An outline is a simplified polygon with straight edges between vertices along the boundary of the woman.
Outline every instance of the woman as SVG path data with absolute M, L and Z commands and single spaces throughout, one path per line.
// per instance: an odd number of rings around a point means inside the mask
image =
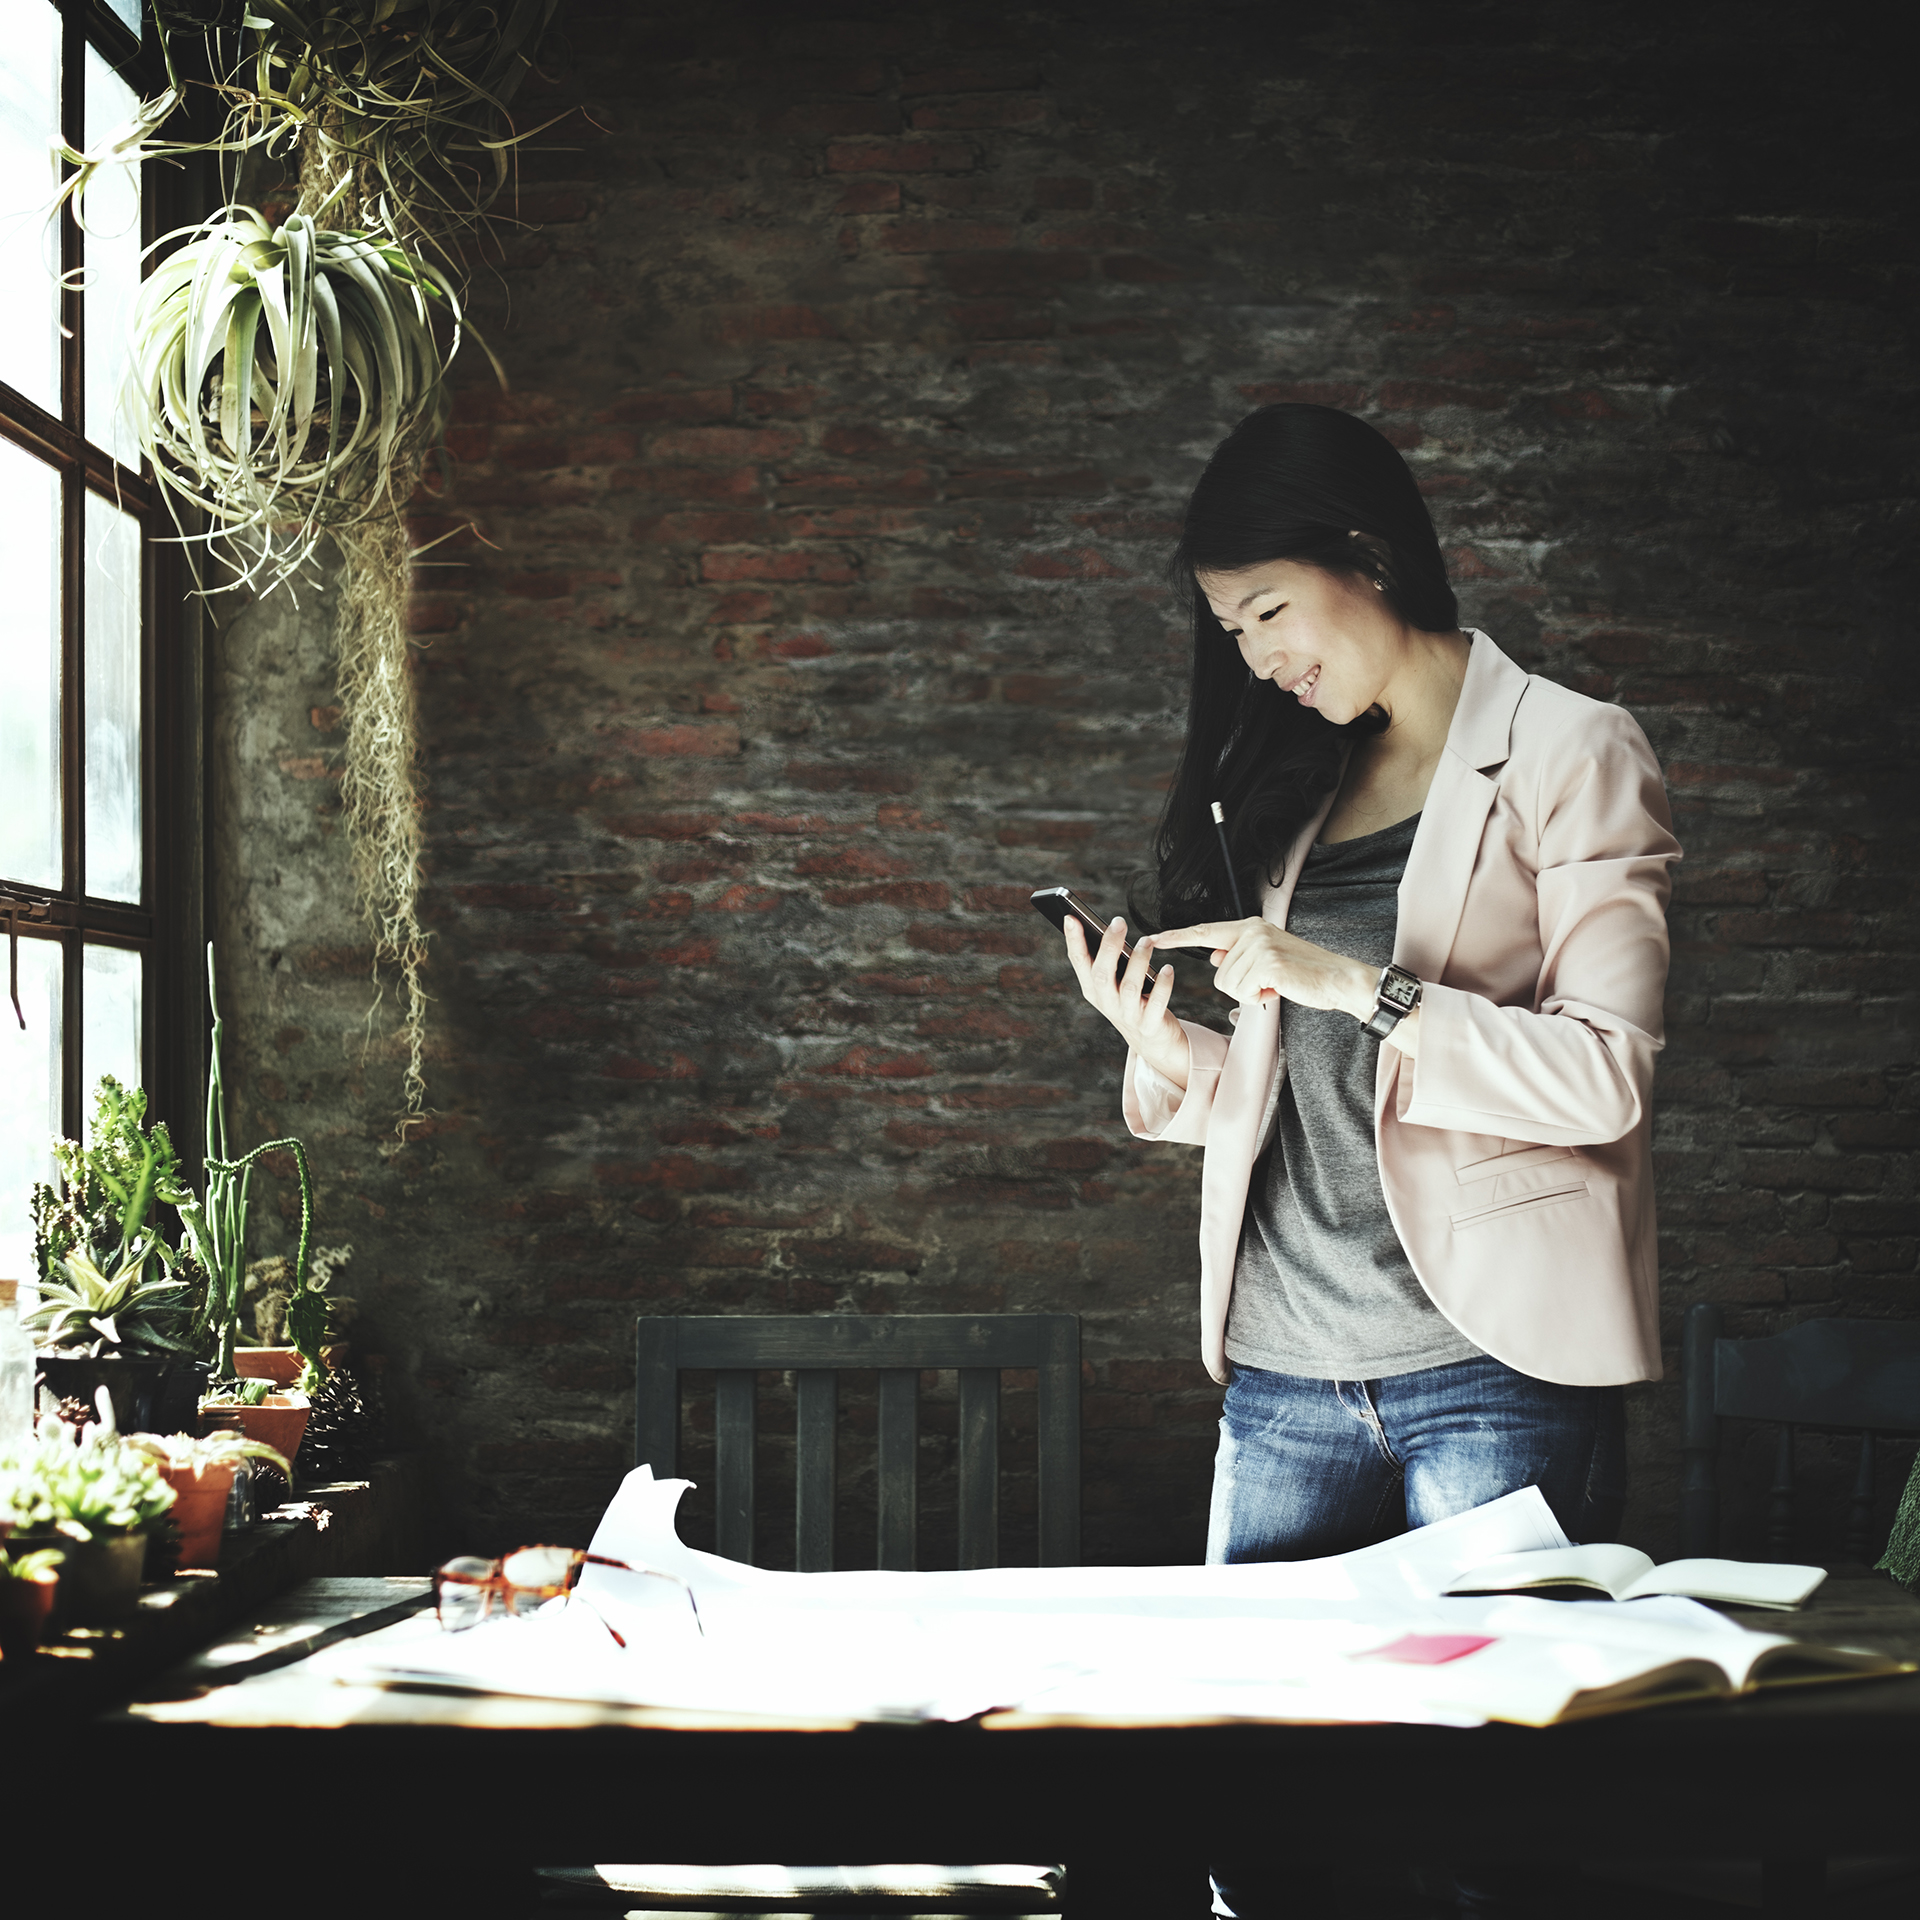
M 1210 1562 L 1332 1554 L 1536 1484 L 1573 1539 L 1612 1538 L 1625 1492 L 1621 1383 L 1660 1374 L 1649 1094 L 1662 1028 L 1669 863 L 1678 857 L 1656 759 L 1629 714 L 1521 671 L 1483 633 L 1463 633 L 1430 518 L 1405 461 L 1374 428 L 1330 408 L 1277 405 L 1250 415 L 1217 450 L 1194 491 L 1176 564 L 1194 588 L 1195 656 L 1187 743 L 1157 836 L 1159 921 L 1116 986 L 1123 920 L 1091 952 L 1073 920 L 1064 935 L 1085 996 L 1128 1041 L 1123 1109 L 1136 1136 L 1204 1146 L 1201 1264 L 1203 1357 L 1225 1395 L 1210 1521 Z M 1218 989 L 1238 1003 L 1231 1037 L 1169 1014 L 1173 968 L 1148 978 L 1154 954 L 1191 947 L 1210 955 Z M 1225 816 L 1232 875 L 1212 823 L 1215 800 Z

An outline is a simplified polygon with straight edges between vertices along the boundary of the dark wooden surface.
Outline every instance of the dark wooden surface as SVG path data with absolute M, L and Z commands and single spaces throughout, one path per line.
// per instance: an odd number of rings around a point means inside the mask
M 259 1633 L 242 1632 L 85 1731 L 88 1764 L 144 1778 L 324 1780 L 329 1830 L 361 1836 L 362 1849 L 405 1851 L 425 1831 L 459 1833 L 466 1859 L 485 1865 L 468 1892 L 479 1912 L 512 1911 L 531 1865 L 565 1859 L 1062 1859 L 1069 1863 L 1076 1912 L 1160 1917 L 1205 1910 L 1190 1898 L 1204 1862 L 1254 1832 L 1301 1863 L 1404 1859 L 1747 1856 L 1795 1857 L 1899 1851 L 1912 1833 L 1920 1738 L 1920 1676 L 1789 1690 L 1767 1696 L 1675 1706 L 1554 1729 L 1232 1725 L 1173 1729 L 767 1728 L 579 1706 L 304 1684 L 298 1663 L 232 1680 L 251 1645 L 278 1659 L 306 1630 L 286 1612 Z M 1831 1580 L 1803 1613 L 1741 1615 L 1749 1625 L 1920 1657 L 1920 1600 L 1868 1574 Z M 337 1604 L 317 1595 L 327 1632 L 338 1631 Z

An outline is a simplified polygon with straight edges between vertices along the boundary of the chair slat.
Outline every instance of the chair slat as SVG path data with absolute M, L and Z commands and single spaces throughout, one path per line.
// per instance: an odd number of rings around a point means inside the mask
M 717 1372 L 715 1407 L 716 1444 L 715 1467 L 716 1520 L 716 1548 L 720 1556 L 750 1564 L 753 1558 L 754 1513 L 755 1374 L 751 1369 L 724 1369 Z
M 1777 1562 L 1787 1560 L 1792 1546 L 1792 1528 L 1795 1482 L 1795 1428 L 1783 1423 L 1777 1433 L 1773 1482 L 1769 1490 L 1767 1542 L 1770 1559 Z
M 1876 1451 L 1876 1435 L 1870 1430 L 1862 1433 L 1855 1481 L 1850 1500 L 1843 1546 L 1843 1559 L 1849 1563 L 1865 1563 L 1870 1554 Z
M 837 1374 L 830 1370 L 806 1369 L 795 1372 L 797 1407 L 796 1441 L 796 1568 L 804 1573 L 833 1570 Z
M 675 1476 L 678 1464 L 679 1395 L 678 1320 L 667 1317 L 643 1317 L 637 1322 L 635 1465 L 650 1465 L 657 1479 Z
M 959 1564 L 963 1569 L 998 1566 L 998 1427 L 1001 1377 L 997 1368 L 968 1368 L 959 1370 Z
M 917 1563 L 917 1408 L 919 1381 L 918 1370 L 889 1369 L 879 1374 L 877 1456 L 878 1502 L 878 1563 L 882 1569 L 913 1570 Z
M 881 1368 L 1040 1367 L 1046 1364 L 1060 1321 L 1078 1328 L 1073 1315 L 880 1315 L 824 1314 L 777 1316 L 678 1316 L 678 1364 L 682 1369 L 727 1368 Z
M 1720 1426 L 1715 1411 L 1715 1347 L 1721 1323 L 1719 1309 L 1710 1303 L 1697 1303 L 1688 1310 L 1684 1325 L 1682 1370 L 1684 1395 L 1683 1430 L 1684 1465 L 1680 1505 L 1682 1551 L 1688 1557 L 1712 1557 L 1719 1553 L 1720 1507 L 1717 1477 Z
M 1047 1350 L 1039 1372 L 1039 1564 L 1064 1566 L 1080 1564 L 1080 1402 L 1079 1325 L 1077 1315 L 1044 1316 Z

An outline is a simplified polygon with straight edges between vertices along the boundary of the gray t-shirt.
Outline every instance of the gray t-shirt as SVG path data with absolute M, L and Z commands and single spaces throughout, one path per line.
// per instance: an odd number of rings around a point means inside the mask
M 1414 1273 L 1389 1216 L 1379 1177 L 1374 1122 L 1375 1074 L 1379 1046 L 1349 1014 L 1282 1002 L 1282 1035 L 1287 1065 L 1272 1142 L 1253 1173 L 1236 1266 L 1226 1343 L 1228 1359 L 1253 1367 L 1315 1378 L 1369 1379 L 1451 1363 L 1480 1353 L 1434 1306 Z M 1291 901 L 1287 929 L 1305 940 L 1380 968 L 1392 958 L 1397 925 L 1397 893 L 1419 820 L 1418 815 L 1369 835 L 1311 848 Z

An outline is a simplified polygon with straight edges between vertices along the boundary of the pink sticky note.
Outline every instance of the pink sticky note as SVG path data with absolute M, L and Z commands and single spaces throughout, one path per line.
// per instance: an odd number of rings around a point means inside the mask
M 1376 1659 L 1405 1664 L 1430 1665 L 1442 1664 L 1465 1656 L 1493 1643 L 1493 1637 L 1467 1634 L 1408 1634 L 1393 1642 L 1353 1657 L 1363 1659 Z

